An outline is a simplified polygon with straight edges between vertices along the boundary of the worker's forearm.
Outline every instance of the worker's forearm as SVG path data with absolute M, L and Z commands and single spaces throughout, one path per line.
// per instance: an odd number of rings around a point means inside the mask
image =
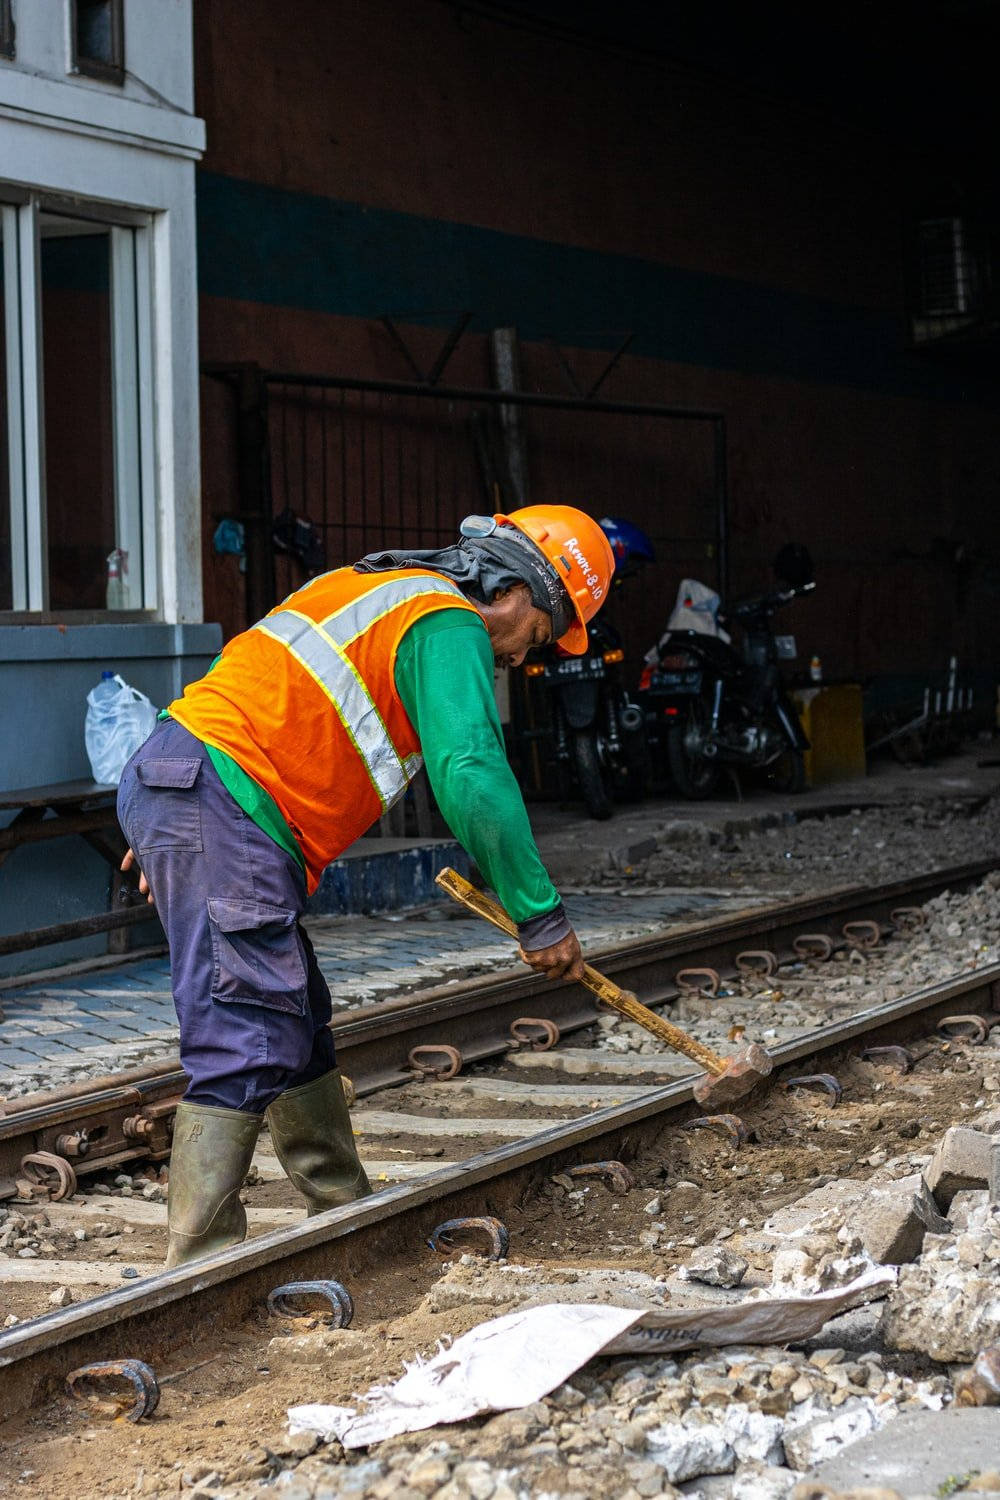
M 446 620 L 435 614 L 420 622 L 403 638 L 396 664 L 396 683 L 406 709 L 417 730 L 434 795 L 447 824 L 470 854 L 519 927 L 523 946 L 533 951 L 557 943 L 570 929 L 555 890 L 540 859 L 517 782 L 507 761 L 493 693 L 492 659 L 485 633 L 474 619 L 450 610 Z
M 467 849 L 513 919 L 518 922 L 522 944 L 530 949 L 544 948 L 560 940 L 570 929 L 557 893 L 538 854 L 520 791 L 502 751 L 487 742 L 473 740 L 456 753 L 433 754 L 427 761 L 429 778 L 440 810 L 461 844 Z

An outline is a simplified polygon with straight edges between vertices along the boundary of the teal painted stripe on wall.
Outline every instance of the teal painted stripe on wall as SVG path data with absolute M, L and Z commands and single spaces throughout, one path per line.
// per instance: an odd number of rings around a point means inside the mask
M 404 321 L 449 327 L 459 309 L 472 310 L 474 331 L 513 324 L 529 342 L 552 337 L 567 346 L 614 349 L 625 331 L 636 331 L 630 353 L 701 367 L 855 387 L 889 394 L 984 399 L 997 395 L 997 383 L 956 374 L 906 350 L 904 318 L 663 264 L 285 190 L 201 170 L 197 175 L 199 286 L 204 295 L 369 319 L 391 314 Z

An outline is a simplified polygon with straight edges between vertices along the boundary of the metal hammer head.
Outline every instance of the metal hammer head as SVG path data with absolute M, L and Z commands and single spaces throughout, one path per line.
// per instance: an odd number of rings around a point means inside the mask
M 747 1096 L 773 1070 L 773 1060 L 764 1048 L 757 1043 L 743 1041 L 728 1060 L 722 1073 L 717 1075 L 705 1074 L 693 1087 L 694 1098 L 701 1104 L 709 1103 L 715 1108 L 722 1108 Z

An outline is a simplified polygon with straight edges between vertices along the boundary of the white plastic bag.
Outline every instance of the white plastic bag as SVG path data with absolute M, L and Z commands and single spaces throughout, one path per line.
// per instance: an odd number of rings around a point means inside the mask
M 156 723 L 156 710 L 148 698 L 125 682 L 121 676 L 105 672 L 97 686 L 88 693 L 85 726 L 85 744 L 94 780 L 104 784 L 117 784 L 127 761 L 151 733 Z

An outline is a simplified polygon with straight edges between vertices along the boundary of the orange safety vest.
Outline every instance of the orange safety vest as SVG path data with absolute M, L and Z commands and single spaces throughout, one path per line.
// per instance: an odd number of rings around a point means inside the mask
M 185 689 L 184 696 L 169 706 L 170 715 L 199 739 L 227 753 L 272 796 L 304 853 L 310 891 L 314 890 L 326 865 L 366 831 L 403 793 L 422 765 L 419 741 L 395 687 L 395 656 L 404 633 L 421 617 L 443 608 L 476 609 L 450 580 L 417 568 L 365 574 L 343 567 L 312 580 L 247 631 L 229 641 L 211 672 Z

